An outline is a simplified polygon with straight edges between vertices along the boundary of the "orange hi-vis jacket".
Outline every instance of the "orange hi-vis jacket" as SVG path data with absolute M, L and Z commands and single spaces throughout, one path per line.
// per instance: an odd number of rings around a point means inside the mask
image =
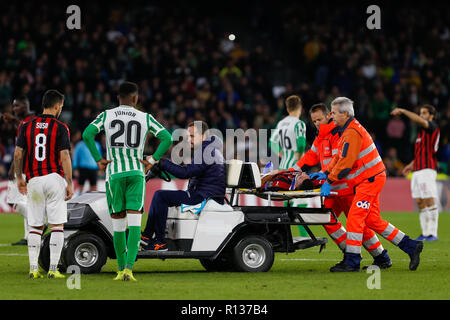
M 354 187 L 366 179 L 369 179 L 386 170 L 381 158 L 370 135 L 362 125 L 352 116 L 342 128 L 343 132 L 338 144 L 339 151 L 330 163 L 327 169 L 328 175 L 327 181 L 331 184 L 344 179 L 346 180 L 350 187 Z
M 319 132 L 314 141 L 312 146 L 296 164 L 293 168 L 289 168 L 289 172 L 301 170 L 304 171 L 309 167 L 315 166 L 320 163 L 322 172 L 325 172 L 332 159 L 338 152 L 338 142 L 340 138 L 339 129 L 332 120 L 327 124 L 321 124 L 319 128 Z M 344 178 L 344 180 L 332 185 L 332 191 L 336 191 L 340 196 L 353 194 L 353 189 L 348 185 Z

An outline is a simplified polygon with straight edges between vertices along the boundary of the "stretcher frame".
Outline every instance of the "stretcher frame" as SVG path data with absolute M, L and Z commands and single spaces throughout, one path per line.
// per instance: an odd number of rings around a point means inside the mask
M 254 195 L 260 197 L 269 201 L 269 206 L 271 206 L 271 201 L 283 201 L 296 199 L 303 198 L 309 198 L 313 197 L 320 196 L 321 202 L 321 207 L 324 207 L 324 198 L 321 194 L 320 189 L 306 190 L 284 191 L 259 191 L 256 189 L 234 188 L 235 194 L 247 194 Z M 330 195 L 337 195 L 337 192 L 331 192 Z M 232 195 L 232 199 L 229 199 L 231 203 L 233 199 L 233 193 Z
M 320 189 L 288 191 L 261 191 L 257 189 L 237 188 L 231 188 L 230 199 L 229 201 L 233 208 L 239 209 L 245 212 L 252 208 L 259 210 L 262 206 L 239 206 L 239 194 L 253 195 L 269 201 L 267 207 L 270 213 L 271 208 L 279 208 L 273 210 L 274 214 L 282 208 L 287 211 L 290 218 L 289 221 L 271 221 L 256 219 L 251 219 L 246 213 L 246 221 L 253 223 L 268 224 L 277 224 L 286 225 L 286 233 L 291 225 L 302 225 L 311 239 L 301 240 L 293 243 L 297 249 L 304 249 L 316 246 L 320 246 L 320 253 L 329 239 L 325 238 L 316 238 L 309 226 L 312 225 L 334 225 L 338 223 L 338 218 L 331 208 L 326 208 L 324 204 L 324 198 L 321 194 Z M 292 207 L 290 201 L 296 199 L 317 197 L 320 196 L 320 208 L 306 208 Z M 316 214 L 323 214 L 330 213 L 334 219 L 334 222 L 324 223 L 305 222 L 301 214 Z M 287 201 L 287 207 L 272 206 L 273 201 Z M 337 192 L 332 191 L 330 195 L 337 196 Z

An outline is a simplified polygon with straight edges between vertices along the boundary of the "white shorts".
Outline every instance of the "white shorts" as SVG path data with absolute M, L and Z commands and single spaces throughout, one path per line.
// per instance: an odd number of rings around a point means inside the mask
M 27 200 L 28 224 L 35 227 L 44 225 L 48 221 L 49 224 L 64 224 L 67 220 L 67 204 L 65 200 L 67 183 L 58 173 L 53 173 L 48 175 L 33 178 L 28 182 L 27 189 Z
M 25 205 L 27 200 L 27 197 L 19 192 L 17 185 L 17 180 L 13 180 L 15 181 L 8 181 L 7 198 L 6 200 L 8 204 L 21 204 Z
M 436 181 L 437 174 L 436 170 L 430 169 L 429 168 L 416 171 L 412 172 L 411 188 L 412 198 L 417 199 L 438 198 L 437 184 Z

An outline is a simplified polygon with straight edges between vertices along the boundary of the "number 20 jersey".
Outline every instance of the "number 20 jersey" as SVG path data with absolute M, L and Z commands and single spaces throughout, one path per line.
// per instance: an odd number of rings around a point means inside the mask
M 68 127 L 63 123 L 57 120 L 54 116 L 45 114 L 34 117 L 21 126 L 17 140 L 16 145 L 24 150 L 23 168 L 27 181 L 35 177 L 47 175 L 53 173 L 57 173 L 64 177 L 64 174 L 61 162 L 60 151 L 65 150 L 70 150 L 70 133 Z
M 108 165 L 106 171 L 106 179 L 136 175 L 140 175 L 144 176 L 144 165 L 138 160 L 143 158 L 144 148 L 148 132 L 156 136 L 164 127 L 160 124 L 149 114 L 138 110 L 132 107 L 120 105 L 122 106 L 107 110 L 98 115 L 96 119 L 91 124 L 98 128 L 98 132 L 105 130 L 107 154 L 107 160 L 113 160 Z

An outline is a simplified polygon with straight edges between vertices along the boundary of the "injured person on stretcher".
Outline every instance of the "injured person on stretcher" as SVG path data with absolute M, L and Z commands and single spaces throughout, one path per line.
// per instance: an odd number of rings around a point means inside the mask
M 259 189 L 259 191 L 284 191 L 307 190 L 311 190 L 319 188 L 322 185 L 323 181 L 314 180 L 309 177 L 305 172 L 300 171 L 291 172 L 287 170 L 275 170 L 261 177 L 262 185 Z

